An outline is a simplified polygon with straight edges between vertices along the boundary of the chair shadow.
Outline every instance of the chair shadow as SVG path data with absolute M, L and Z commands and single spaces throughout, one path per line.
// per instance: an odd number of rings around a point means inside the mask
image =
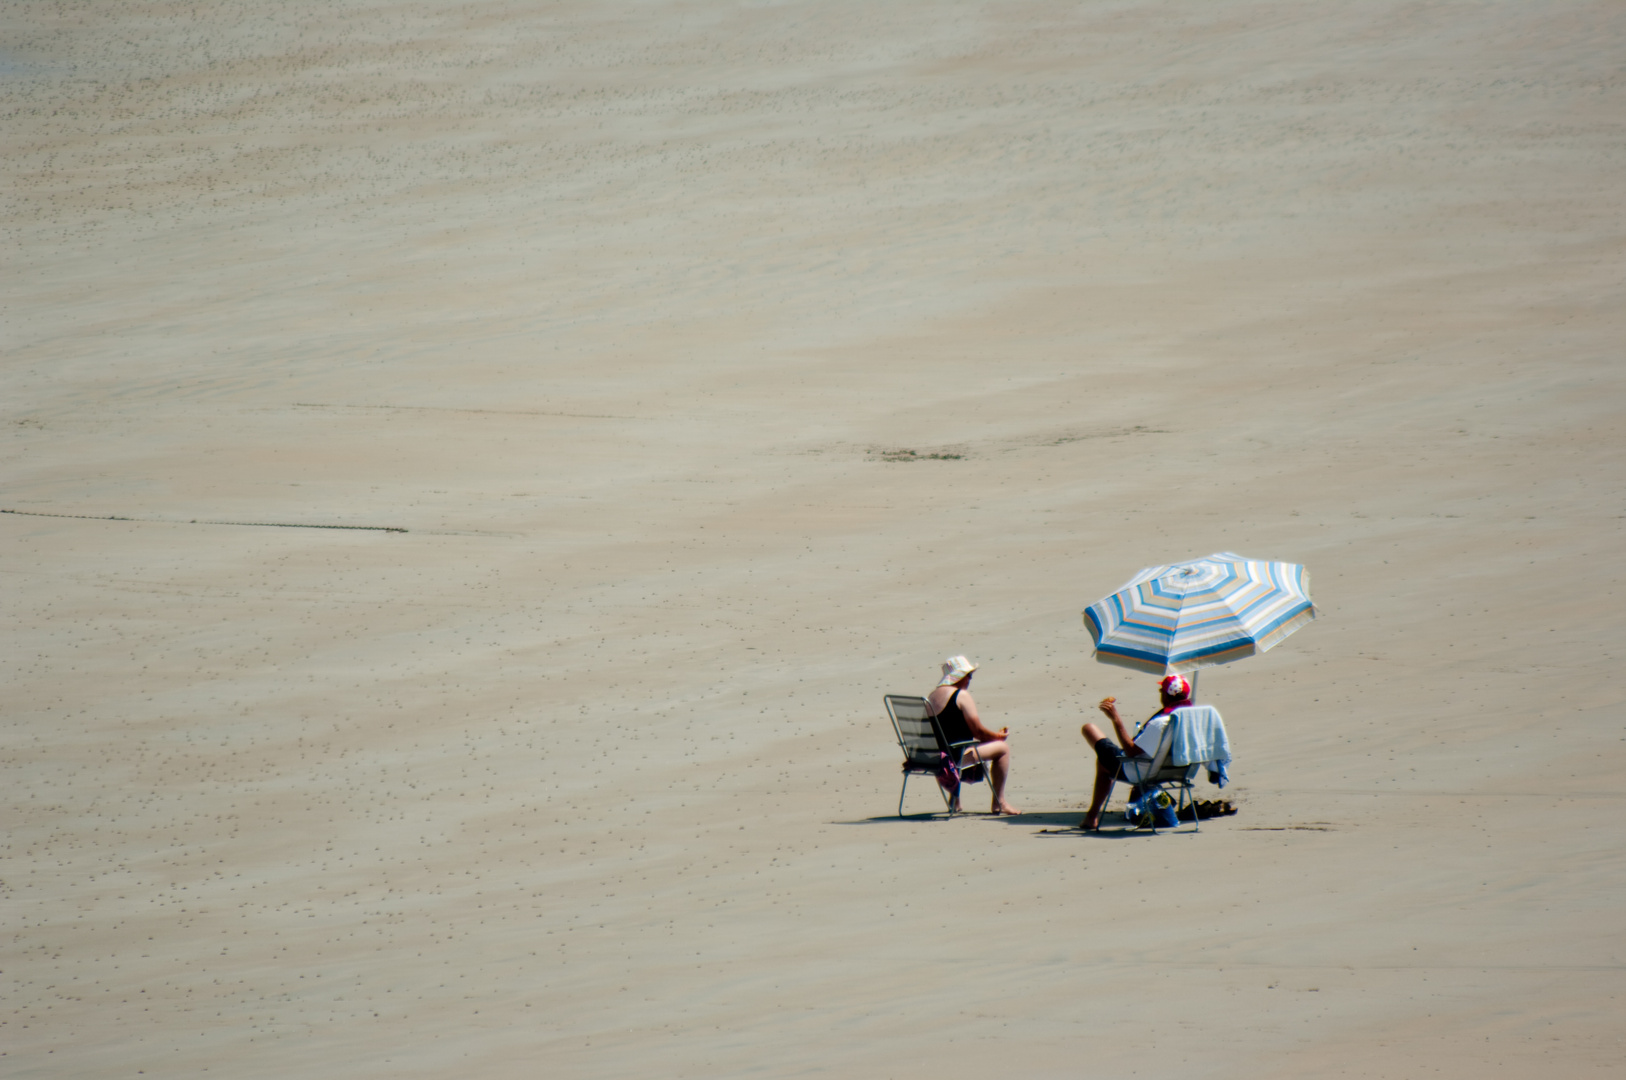
M 833 825 L 857 825 L 943 822 L 971 816 L 963 813 L 951 816 L 943 811 L 906 814 L 901 816 L 894 814 L 879 815 L 861 819 L 826 822 Z
M 1113 815 L 1107 814 L 1098 830 L 1086 832 L 1074 821 L 1070 828 L 1043 828 L 1033 835 L 1097 841 L 1116 841 L 1143 838 L 1148 839 L 1172 833 L 1174 829 L 1164 828 L 1155 832 L 1148 828 L 1137 828 L 1129 825 L 1125 819 L 1113 820 Z
M 1081 822 L 1084 810 L 1024 812 L 1013 815 L 1003 816 L 997 819 L 1007 824 L 1018 826 L 1063 827 L 1076 828 Z
M 899 816 L 894 814 L 883 815 L 848 821 L 834 821 L 829 824 L 850 825 L 914 822 L 944 822 L 962 820 L 996 821 L 1011 825 L 1049 827 L 1067 826 L 1076 827 L 1082 819 L 1083 810 L 1044 812 L 1026 812 L 1013 815 L 993 815 L 985 813 L 963 811 L 953 815 L 940 811 Z

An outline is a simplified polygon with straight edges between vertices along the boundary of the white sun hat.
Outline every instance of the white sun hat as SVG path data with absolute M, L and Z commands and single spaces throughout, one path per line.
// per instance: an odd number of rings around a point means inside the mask
M 978 665 L 970 661 L 963 655 L 949 657 L 942 665 L 943 676 L 937 686 L 949 685 L 957 682 L 976 669 Z

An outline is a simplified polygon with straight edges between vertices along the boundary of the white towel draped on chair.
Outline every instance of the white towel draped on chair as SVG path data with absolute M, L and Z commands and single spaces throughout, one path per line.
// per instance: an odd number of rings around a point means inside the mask
M 1179 707 L 1175 712 L 1179 722 L 1174 725 L 1175 737 L 1169 754 L 1174 764 L 1183 765 L 1214 762 L 1223 764 L 1231 761 L 1230 747 L 1221 716 L 1217 709 L 1208 705 L 1192 705 Z

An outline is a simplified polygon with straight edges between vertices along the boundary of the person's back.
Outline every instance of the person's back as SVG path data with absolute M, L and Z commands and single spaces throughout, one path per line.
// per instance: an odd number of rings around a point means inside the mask
M 954 688 L 953 692 L 936 716 L 940 729 L 949 745 L 975 741 L 962 709 L 959 704 L 960 688 Z

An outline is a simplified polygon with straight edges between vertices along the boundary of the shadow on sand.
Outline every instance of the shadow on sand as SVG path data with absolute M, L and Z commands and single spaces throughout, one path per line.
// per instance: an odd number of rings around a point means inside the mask
M 1079 828 L 1083 813 L 1082 809 L 1044 812 L 1027 812 L 1006 816 L 997 816 L 985 813 L 963 812 L 951 816 L 943 811 L 900 816 L 889 814 L 854 820 L 829 822 L 838 825 L 863 825 L 917 823 L 943 823 L 963 821 L 999 822 L 1038 830 L 1034 835 L 1100 840 L 1126 839 L 1136 837 L 1151 837 L 1175 831 L 1167 828 L 1157 831 L 1131 828 L 1121 812 L 1109 811 L 1103 815 L 1101 830 L 1087 833 Z M 1190 822 L 1181 821 L 1181 831 L 1190 831 Z
M 1046 812 L 1026 812 L 1014 815 L 997 816 L 985 813 L 963 811 L 952 816 L 943 811 L 898 816 L 894 814 L 882 815 L 856 820 L 830 822 L 834 824 L 851 825 L 964 821 L 999 822 L 1010 825 L 1034 827 L 1065 828 L 1076 828 L 1082 817 L 1082 810 Z

